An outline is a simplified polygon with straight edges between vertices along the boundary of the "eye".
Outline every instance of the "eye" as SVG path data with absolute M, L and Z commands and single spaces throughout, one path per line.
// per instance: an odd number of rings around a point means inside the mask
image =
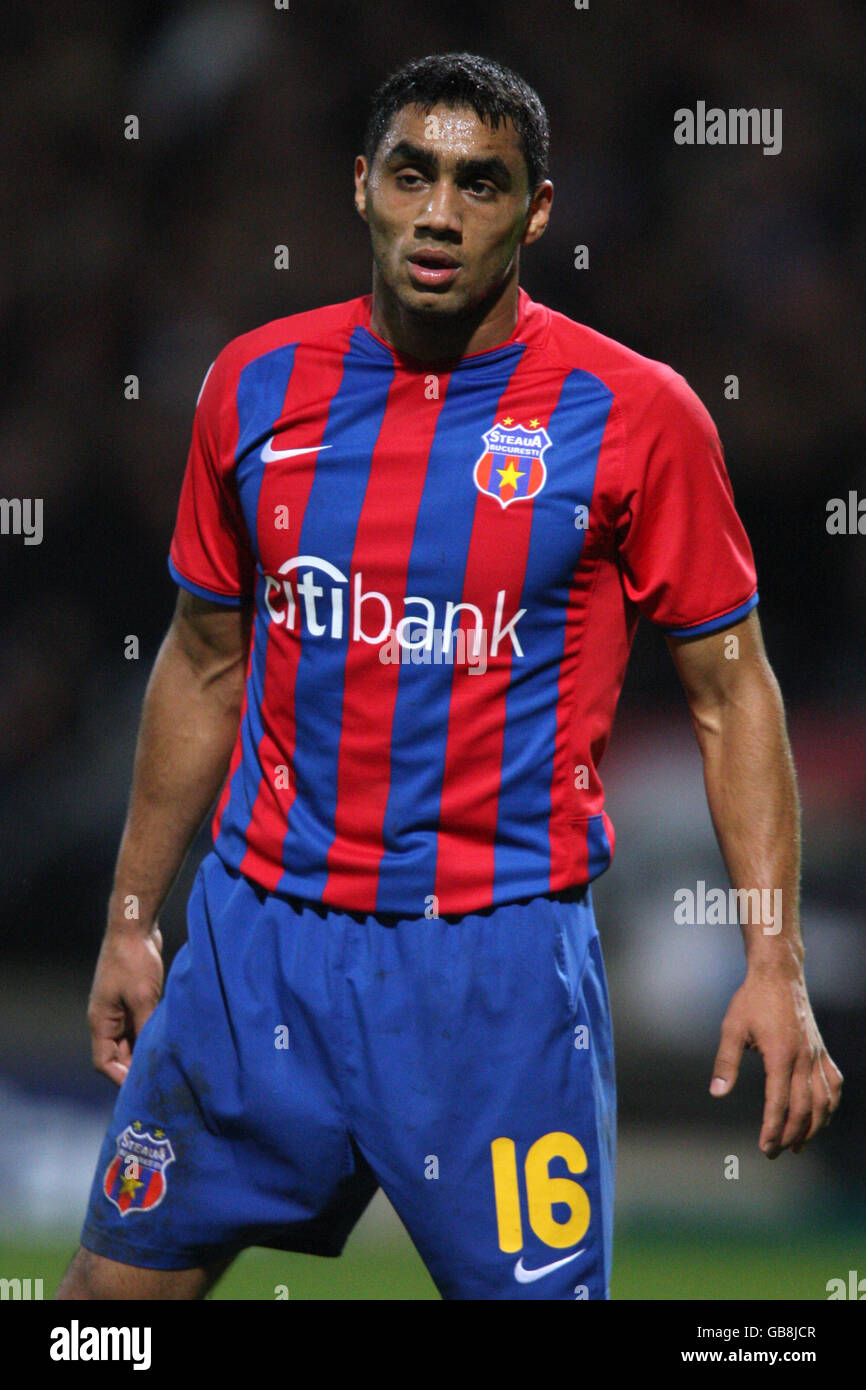
M 407 189 L 416 189 L 424 182 L 423 178 L 417 173 L 409 172 L 401 172 L 396 175 L 396 180 L 399 185 Z
M 467 186 L 470 192 L 477 197 L 485 197 L 493 195 L 497 192 L 495 185 L 485 180 L 478 179 L 470 182 Z

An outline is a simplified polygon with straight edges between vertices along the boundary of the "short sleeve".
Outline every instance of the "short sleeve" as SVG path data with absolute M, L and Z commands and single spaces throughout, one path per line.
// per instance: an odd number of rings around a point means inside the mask
M 628 424 L 616 534 L 623 586 L 641 614 L 673 636 L 697 635 L 725 627 L 745 616 L 758 603 L 757 580 L 751 546 L 737 511 L 718 433 L 707 409 L 682 377 L 672 372 L 637 419 Z
M 168 561 L 169 570 L 178 584 L 196 594 L 227 605 L 238 605 L 254 592 L 255 562 L 236 487 L 233 453 L 225 448 L 222 420 L 226 406 L 224 372 L 221 358 L 217 358 L 205 377 L 196 406 L 191 441 Z

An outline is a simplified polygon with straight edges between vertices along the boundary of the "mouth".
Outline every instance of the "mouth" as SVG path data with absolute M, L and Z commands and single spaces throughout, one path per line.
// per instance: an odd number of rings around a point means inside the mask
M 410 279 L 421 288 L 431 288 L 446 287 L 455 279 L 461 268 L 460 263 L 446 252 L 436 249 L 422 249 L 412 253 L 408 258 Z

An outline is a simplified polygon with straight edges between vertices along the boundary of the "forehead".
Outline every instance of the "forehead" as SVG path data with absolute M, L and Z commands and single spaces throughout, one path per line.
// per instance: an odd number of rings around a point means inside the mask
M 378 153 L 384 159 L 400 141 L 407 141 L 430 150 L 442 164 L 455 163 L 459 160 L 499 157 L 511 168 L 525 168 L 522 146 L 516 129 L 510 120 L 501 121 L 495 129 L 479 117 L 473 108 L 436 105 L 428 110 L 409 104 L 395 113 L 384 132 Z

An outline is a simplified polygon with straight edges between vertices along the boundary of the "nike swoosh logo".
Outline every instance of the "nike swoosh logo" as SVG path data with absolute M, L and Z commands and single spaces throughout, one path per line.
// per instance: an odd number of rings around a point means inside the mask
M 310 453 L 315 453 L 333 446 L 311 446 L 277 451 L 272 448 L 274 436 L 271 437 L 264 446 L 261 452 L 261 457 L 264 462 L 270 462 Z
M 575 1259 L 585 1252 L 581 1249 L 564 1258 L 537 1269 L 528 1270 L 524 1267 L 522 1255 L 518 1260 L 514 1269 L 514 1276 L 517 1282 L 524 1284 L 533 1282 L 545 1276 Z

